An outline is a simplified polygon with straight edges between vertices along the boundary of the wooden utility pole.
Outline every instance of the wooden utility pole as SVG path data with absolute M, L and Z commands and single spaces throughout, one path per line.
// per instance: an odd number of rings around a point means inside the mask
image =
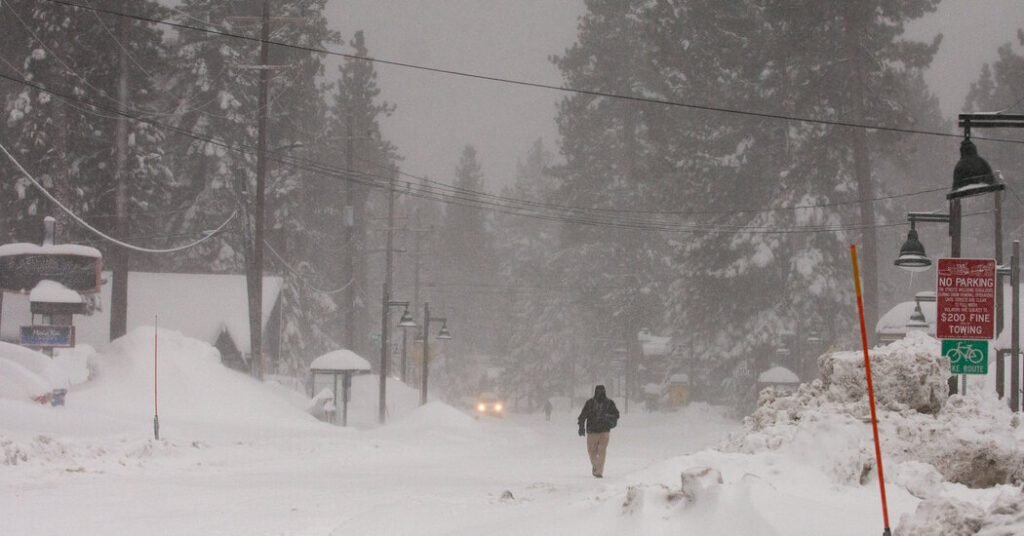
M 266 366 L 262 350 L 263 255 L 264 251 L 265 189 L 267 166 L 267 131 L 268 109 L 270 17 L 270 9 L 269 0 L 262 0 L 259 85 L 258 102 L 256 172 L 253 243 L 252 247 L 253 255 L 247 271 L 247 286 L 249 301 L 250 351 L 251 365 L 254 376 L 262 380 Z
M 385 279 L 383 293 L 382 321 L 381 334 L 381 353 L 379 370 L 380 374 L 379 383 L 379 423 L 383 424 L 386 420 L 386 392 L 391 350 L 388 336 L 389 332 L 389 311 L 392 288 L 393 247 L 394 215 L 394 192 L 395 180 L 392 174 L 387 194 L 387 208 L 388 220 L 386 232 L 385 259 Z
M 344 294 L 344 306 L 343 317 L 345 338 L 343 343 L 347 349 L 354 350 L 355 340 L 355 286 L 354 259 L 355 255 L 354 230 L 354 208 L 353 197 L 354 189 L 351 177 L 344 182 L 343 233 L 343 278 L 348 281 Z M 346 128 L 346 170 L 349 174 L 354 173 L 354 133 L 353 124 L 354 118 L 351 108 L 347 111 Z
M 128 223 L 127 219 L 128 201 L 128 121 L 127 117 L 128 105 L 128 58 L 127 48 L 130 19 L 126 17 L 119 17 L 117 27 L 118 39 L 120 43 L 118 89 L 118 102 L 121 115 L 116 122 L 116 190 L 115 205 L 117 237 L 122 241 L 128 238 Z M 112 280 L 109 338 L 113 340 L 127 333 L 129 250 L 116 244 L 112 250 Z M 127 12 L 129 2 L 124 0 L 121 7 Z
M 257 378 L 262 380 L 265 368 L 262 350 L 262 310 L 265 197 L 268 105 L 270 16 L 269 0 L 263 0 L 261 17 L 260 76 L 258 100 L 257 149 L 254 239 L 252 264 L 248 280 L 250 300 L 250 339 L 252 364 Z

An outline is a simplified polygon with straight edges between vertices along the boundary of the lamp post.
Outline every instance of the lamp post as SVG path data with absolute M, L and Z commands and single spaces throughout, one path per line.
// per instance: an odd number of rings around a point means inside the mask
M 1020 412 L 1021 376 L 1020 361 L 1017 357 L 1020 351 L 1020 295 L 1020 241 L 1013 241 L 1012 252 L 1010 266 L 997 266 L 997 276 L 1009 276 L 1011 280 L 1011 346 L 1010 350 L 1011 360 L 1011 376 L 1010 387 L 1011 391 L 1008 404 L 1012 411 Z M 1005 367 L 1003 361 L 1005 349 L 997 349 L 996 384 L 997 392 L 1000 398 L 1004 397 L 1005 377 Z
M 429 302 L 424 302 L 424 317 L 422 337 L 423 339 L 423 362 L 421 374 L 421 405 L 425 405 L 427 401 L 428 385 L 429 355 L 429 329 L 431 322 L 441 322 L 442 326 L 437 335 L 437 339 L 442 340 L 450 340 L 452 337 L 447 328 L 447 319 L 444 317 L 430 317 Z
M 406 307 L 397 326 L 405 328 L 417 326 L 416 325 L 408 309 L 409 301 L 390 301 L 390 287 L 386 282 L 383 286 L 382 301 L 382 309 L 381 340 L 379 398 L 379 423 L 384 424 L 386 420 L 386 383 L 389 366 L 389 308 L 399 306 Z
M 1005 189 L 1005 185 L 997 179 L 990 166 L 978 153 L 977 148 L 970 138 L 972 127 L 1024 127 L 1024 114 L 959 114 L 959 124 L 964 130 L 964 138 L 961 143 L 959 160 L 954 169 L 953 186 L 947 195 L 949 214 L 915 213 L 908 214 L 911 227 L 907 240 L 901 248 L 900 255 L 894 264 L 910 271 L 921 271 L 931 267 L 931 262 L 924 253 L 924 249 L 917 236 L 915 225 L 916 221 L 949 223 L 951 240 L 951 258 L 961 257 L 961 199 L 989 193 L 994 193 L 995 233 L 995 247 L 996 265 L 1000 264 L 1002 259 L 1001 191 Z M 997 318 L 1002 316 L 1002 292 L 996 292 Z M 949 394 L 957 394 L 956 378 L 951 376 L 949 383 Z M 963 387 L 966 391 L 966 375 L 963 380 Z

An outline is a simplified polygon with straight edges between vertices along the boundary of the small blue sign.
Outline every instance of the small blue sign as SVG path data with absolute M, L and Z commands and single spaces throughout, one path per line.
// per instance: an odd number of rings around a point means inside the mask
M 74 326 L 31 325 L 33 326 L 21 326 L 20 331 L 20 343 L 22 346 L 46 348 L 69 348 L 75 346 L 75 330 Z

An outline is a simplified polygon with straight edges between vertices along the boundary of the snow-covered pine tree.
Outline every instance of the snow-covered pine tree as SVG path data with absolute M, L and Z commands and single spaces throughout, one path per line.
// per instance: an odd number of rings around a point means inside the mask
M 9 0 L 2 7 L 5 24 L 1 68 L 5 74 L 38 87 L 7 81 L 3 84 L 4 122 L 10 149 L 48 188 L 52 194 L 93 225 L 107 232 L 114 232 L 114 135 L 120 104 L 117 99 L 118 62 L 97 62 L 98 57 L 117 57 L 124 49 L 135 68 L 130 77 L 127 113 L 134 117 L 153 118 L 159 106 L 156 88 L 164 74 L 162 34 L 150 24 L 132 20 L 125 35 L 119 37 L 115 30 L 121 17 L 63 5 Z M 128 193 L 131 236 L 118 237 L 133 242 L 154 243 L 161 232 L 155 213 L 163 209 L 173 183 L 168 170 L 159 159 L 164 134 L 146 122 L 129 119 Z M 5 207 L 2 218 L 11 239 L 36 241 L 41 232 L 41 218 L 49 214 L 58 218 L 62 228 L 61 240 L 91 243 L 109 254 L 111 245 L 98 240 L 49 203 L 5 162 L 0 165 L 12 179 L 1 183 Z M 165 12 L 154 1 L 133 2 L 131 13 L 158 17 Z
M 648 213 L 664 204 L 666 174 L 653 151 L 657 131 L 652 130 L 653 116 L 665 111 L 626 100 L 578 94 L 563 99 L 556 119 L 562 136 L 560 149 L 566 163 L 558 168 L 560 187 L 555 198 L 561 204 L 586 209 L 596 209 L 610 216 L 611 225 L 591 226 L 567 223 L 561 234 L 562 249 L 551 265 L 564 271 L 564 284 L 575 291 L 580 300 L 561 304 L 561 315 L 589 318 L 581 334 L 582 368 L 609 379 L 627 376 L 628 390 L 636 394 L 637 332 L 659 320 L 667 274 L 666 241 L 660 233 L 637 229 L 635 222 L 652 220 Z M 595 0 L 587 2 L 588 12 L 582 17 L 576 43 L 555 59 L 567 86 L 623 95 L 641 95 L 651 87 L 648 45 L 645 41 L 649 23 L 643 17 L 648 2 Z
M 382 198 L 399 161 L 396 147 L 381 135 L 380 121 L 393 113 L 395 105 L 381 100 L 376 71 L 371 61 L 348 58 L 339 67 L 337 81 L 329 98 L 329 114 L 320 150 L 322 159 L 333 167 L 344 171 L 344 177 L 321 178 L 317 183 L 318 193 L 309 199 L 319 220 L 315 227 L 324 234 L 326 246 L 314 262 L 330 279 L 348 285 L 344 291 L 331 295 L 339 311 L 337 340 L 362 355 L 375 355 L 369 335 L 371 328 L 371 305 L 379 302 L 379 286 L 369 285 L 366 262 L 383 262 L 383 255 L 367 257 L 368 251 L 376 247 L 376 243 L 370 244 L 367 232 L 370 225 L 368 219 L 372 192 L 379 192 Z M 354 56 L 361 57 L 369 56 L 365 34 L 358 30 L 349 42 Z M 385 212 L 381 210 L 373 215 L 381 218 Z M 351 213 L 347 215 L 345 207 L 351 207 Z

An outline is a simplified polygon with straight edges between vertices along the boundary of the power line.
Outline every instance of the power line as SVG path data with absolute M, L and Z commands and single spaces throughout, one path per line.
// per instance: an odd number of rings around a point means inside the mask
M 833 120 L 763 112 L 661 99 L 555 85 L 434 67 L 345 53 L 311 46 L 292 44 L 224 31 L 197 27 L 162 19 L 132 14 L 60 0 L 44 0 L 56 4 L 183 29 L 273 45 L 313 53 L 330 55 L 358 61 L 363 61 L 447 75 L 570 93 L 697 110 L 776 120 L 793 121 L 813 124 L 911 134 L 959 138 L 960 134 Z M 982 140 L 1019 144 L 1024 144 L 1024 140 L 974 137 Z
M 330 290 L 324 290 L 319 288 L 311 283 L 308 277 L 302 274 L 292 267 L 272 246 L 269 242 L 265 240 L 264 245 L 281 264 L 289 272 L 302 282 L 315 291 L 324 294 L 335 294 L 344 290 L 354 282 L 354 278 L 350 278 L 348 282 L 336 289 Z
M 906 223 L 877 223 L 871 224 L 798 226 L 786 228 L 776 228 L 745 226 L 699 225 L 695 224 L 685 225 L 662 221 L 634 220 L 596 215 L 549 214 L 530 211 L 529 207 L 489 201 L 475 194 L 440 192 L 435 189 L 402 190 L 391 186 L 390 178 L 351 170 L 334 168 L 319 162 L 289 157 L 282 158 L 271 155 L 267 159 L 301 170 L 316 172 L 379 189 L 393 189 L 397 192 L 412 196 L 453 205 L 466 206 L 478 209 L 490 209 L 501 213 L 562 223 L 641 230 L 690 233 L 717 233 L 782 234 L 818 232 L 836 232 L 877 227 L 886 227 L 906 225 Z M 143 117 L 47 89 L 37 84 L 0 73 L 0 78 L 25 85 L 67 100 L 71 100 L 142 122 L 236 152 L 255 154 L 255 148 L 243 145 L 233 145 L 148 118 Z M 364 179 L 363 176 L 379 179 L 378 181 Z
M 127 243 L 112 237 L 95 228 L 64 205 L 45 189 L 18 161 L 1 142 L 0 149 L 16 167 L 42 194 L 75 221 L 96 235 L 114 244 L 136 251 L 146 253 L 172 253 L 192 248 L 210 239 L 226 227 L 237 215 L 237 211 L 232 213 L 220 226 L 202 238 L 189 244 L 173 248 L 161 249 L 154 249 L 137 246 Z
M 446 184 L 426 177 L 397 170 L 399 175 L 418 180 L 435 185 L 438 189 L 447 190 L 486 197 L 498 200 L 505 200 L 519 202 L 526 205 L 559 210 L 586 212 L 595 212 L 681 216 L 696 215 L 708 215 L 723 214 L 727 215 L 749 213 L 764 213 L 824 208 L 909 197 L 946 190 L 946 188 L 935 188 L 863 199 L 858 199 L 817 204 L 811 204 L 755 209 L 750 208 L 746 209 L 695 211 L 683 211 L 636 209 L 608 208 L 598 207 L 588 208 L 529 200 L 482 192 Z M 367 159 L 356 158 L 361 161 L 373 164 L 386 169 L 384 164 Z

